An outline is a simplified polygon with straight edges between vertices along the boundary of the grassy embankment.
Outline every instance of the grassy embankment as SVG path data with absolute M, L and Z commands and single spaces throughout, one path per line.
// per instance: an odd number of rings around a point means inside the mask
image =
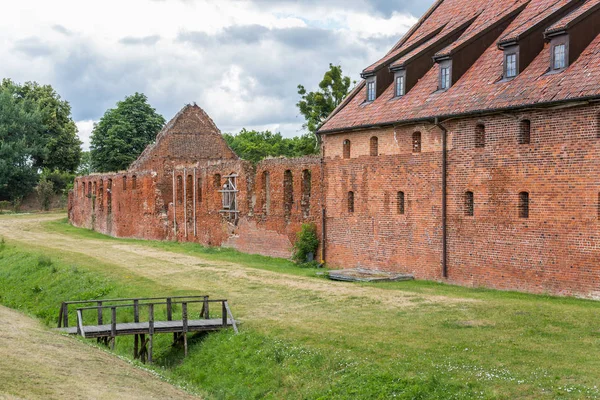
M 183 360 L 180 348 L 170 348 L 168 335 L 158 335 L 156 359 L 160 373 L 211 398 L 484 398 L 599 398 L 600 375 L 600 320 L 598 302 L 461 288 L 424 282 L 355 285 L 333 283 L 316 276 L 316 271 L 298 269 L 287 261 L 247 255 L 228 250 L 206 249 L 198 245 L 113 239 L 90 231 L 77 229 L 60 221 L 47 224 L 45 228 L 50 235 L 65 235 L 78 240 L 83 245 L 106 246 L 107 251 L 120 251 L 111 246 L 133 246 L 152 250 L 152 257 L 168 254 L 199 258 L 196 265 L 184 265 L 181 260 L 174 261 L 172 274 L 157 274 L 152 260 L 145 268 L 131 269 L 77 252 L 62 251 L 10 241 L 0 252 L 0 302 L 31 313 L 53 326 L 59 304 L 63 299 L 100 298 L 170 294 L 204 294 L 203 290 L 191 290 L 186 281 L 231 299 L 234 313 L 244 324 L 240 335 L 224 332 L 195 338 L 191 343 L 191 356 Z M 131 356 L 131 340 L 118 338 L 116 353 Z M 237 269 L 244 269 L 244 276 L 235 276 Z

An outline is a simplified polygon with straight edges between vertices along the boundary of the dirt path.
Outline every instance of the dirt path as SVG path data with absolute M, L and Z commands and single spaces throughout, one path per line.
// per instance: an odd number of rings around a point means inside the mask
M 0 384 L 0 399 L 175 399 L 197 399 L 148 373 L 129 364 L 101 350 L 43 328 L 38 322 L 20 313 L 0 306 Z

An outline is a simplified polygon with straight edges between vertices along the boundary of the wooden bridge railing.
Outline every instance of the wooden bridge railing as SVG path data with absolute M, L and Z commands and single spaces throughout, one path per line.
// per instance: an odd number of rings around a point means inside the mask
M 98 310 L 98 317 L 97 321 L 98 325 L 103 325 L 103 316 L 101 311 L 105 308 L 103 305 L 117 303 L 132 303 L 132 305 L 142 305 L 163 300 L 167 303 L 167 316 L 168 320 L 171 320 L 172 314 L 172 305 L 174 300 L 180 302 L 184 299 L 195 300 L 199 299 L 208 300 L 209 296 L 202 295 L 200 296 L 183 296 L 161 297 L 139 298 L 129 298 L 111 299 L 95 300 L 71 301 L 63 302 L 60 307 L 58 319 L 58 328 L 65 328 L 69 326 L 68 310 L 70 305 L 74 305 L 97 304 L 93 308 Z

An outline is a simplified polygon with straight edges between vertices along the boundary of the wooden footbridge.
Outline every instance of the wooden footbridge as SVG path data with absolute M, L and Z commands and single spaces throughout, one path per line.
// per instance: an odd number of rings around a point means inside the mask
M 188 333 L 214 331 L 231 328 L 237 333 L 237 324 L 231 313 L 227 300 L 212 300 L 207 296 L 180 296 L 174 297 L 117 299 L 77 301 L 63 302 L 60 308 L 58 320 L 58 330 L 68 334 L 79 335 L 85 338 L 94 338 L 114 348 L 117 336 L 134 336 L 134 358 L 146 362 L 152 363 L 153 338 L 154 334 L 173 334 L 173 345 L 183 343 L 184 353 L 187 357 L 188 347 Z M 69 307 L 75 307 L 76 325 L 69 327 Z M 195 319 L 194 308 L 200 309 Z M 209 307 L 216 303 L 218 307 Z

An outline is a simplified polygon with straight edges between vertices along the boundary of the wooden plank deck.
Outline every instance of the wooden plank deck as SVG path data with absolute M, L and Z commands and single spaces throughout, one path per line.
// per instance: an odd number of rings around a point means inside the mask
M 187 320 L 187 332 L 215 331 L 234 326 L 234 320 L 228 319 L 225 327 L 221 318 L 215 319 Z M 150 334 L 150 329 L 149 322 L 140 322 L 136 323 L 116 323 L 116 336 L 132 335 L 139 334 Z M 154 321 L 154 333 L 184 333 L 183 320 L 177 321 Z M 111 324 L 106 324 L 102 325 L 84 325 L 85 338 L 94 338 L 111 336 L 112 328 Z M 77 327 L 69 327 L 67 328 L 58 328 L 57 331 L 68 334 L 75 335 L 79 333 Z

